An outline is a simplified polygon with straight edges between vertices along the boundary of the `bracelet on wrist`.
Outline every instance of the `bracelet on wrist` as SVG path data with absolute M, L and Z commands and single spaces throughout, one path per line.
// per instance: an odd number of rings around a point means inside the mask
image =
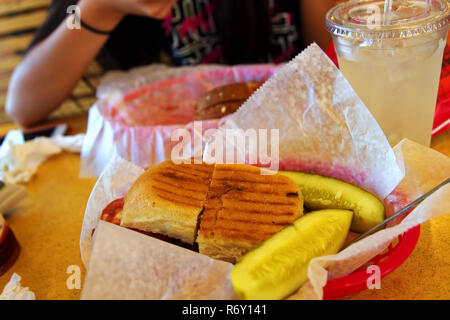
M 83 28 L 97 34 L 102 35 L 110 35 L 113 31 L 115 29 L 111 30 L 101 30 L 93 27 L 88 24 L 81 19 L 80 18 L 80 23 Z

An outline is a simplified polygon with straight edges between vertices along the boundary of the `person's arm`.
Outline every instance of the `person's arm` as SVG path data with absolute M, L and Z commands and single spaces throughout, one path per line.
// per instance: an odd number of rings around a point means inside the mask
M 44 118 L 52 111 L 56 109 L 70 94 L 90 63 L 108 38 L 104 35 L 99 35 L 84 29 L 68 29 L 64 20 L 50 36 L 39 43 L 29 52 L 15 70 L 10 81 L 5 108 L 8 114 L 14 121 L 23 126 L 27 126 Z M 122 17 L 118 12 L 106 12 L 97 6 L 97 2 L 87 0 L 80 3 L 82 20 L 103 30 L 111 30 L 119 23 Z
M 43 119 L 54 110 L 68 97 L 79 80 L 85 72 L 89 64 L 93 60 L 108 38 L 108 36 L 97 34 L 83 28 L 79 29 L 68 29 L 64 20 L 53 33 L 32 48 L 26 55 L 23 60 L 15 70 L 9 84 L 5 109 L 9 116 L 21 126 L 28 126 Z M 101 30 L 111 30 L 115 28 L 124 16 L 129 13 L 152 16 L 157 18 L 161 18 L 168 14 L 175 0 L 81 0 L 79 4 L 81 11 L 81 19 L 89 25 Z
M 317 1 L 309 0 L 300 0 L 301 24 L 301 33 L 306 46 L 315 41 L 322 49 L 326 49 L 331 42 L 331 36 L 325 27 L 325 16 L 328 10 L 341 1 L 333 0 L 321 0 Z

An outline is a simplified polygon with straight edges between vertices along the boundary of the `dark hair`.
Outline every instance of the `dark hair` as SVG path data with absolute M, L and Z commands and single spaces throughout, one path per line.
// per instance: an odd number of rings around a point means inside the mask
M 269 53 L 270 39 L 269 0 L 215 0 L 216 8 L 215 12 L 219 37 L 222 48 L 223 63 L 232 64 L 266 62 Z M 170 45 L 161 32 L 161 21 L 146 17 L 126 16 L 114 31 L 97 58 L 105 69 L 128 69 L 135 66 L 149 64 L 158 60 L 161 48 L 169 51 Z M 67 15 L 66 11 L 68 6 L 76 4 L 78 0 L 53 0 L 46 21 L 38 31 L 30 45 L 29 49 L 54 31 Z M 137 34 L 135 30 L 148 30 L 144 41 L 141 34 Z M 277 0 L 276 4 L 291 2 L 291 0 Z M 157 42 L 159 46 L 152 45 Z

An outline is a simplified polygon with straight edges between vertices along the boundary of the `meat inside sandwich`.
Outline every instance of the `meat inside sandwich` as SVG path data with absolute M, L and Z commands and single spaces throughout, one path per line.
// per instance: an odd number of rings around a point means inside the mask
M 261 168 L 244 165 L 229 165 L 185 164 L 177 165 L 170 161 L 166 161 L 148 170 L 137 179 L 128 192 L 123 202 L 123 209 L 112 207 L 102 215 L 102 219 L 114 221 L 124 227 L 135 229 L 152 235 L 157 234 L 180 240 L 191 245 L 197 242 L 199 252 L 214 258 L 236 263 L 241 257 L 271 236 L 296 220 L 303 214 L 303 199 L 297 184 L 287 177 L 276 174 L 270 175 L 261 175 Z

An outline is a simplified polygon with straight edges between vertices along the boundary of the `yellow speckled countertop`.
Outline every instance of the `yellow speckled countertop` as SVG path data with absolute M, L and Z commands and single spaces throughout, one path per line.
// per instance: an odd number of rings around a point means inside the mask
M 35 292 L 37 299 L 79 299 L 81 290 L 67 288 L 66 281 L 69 276 L 66 272 L 68 267 L 72 265 L 80 266 L 82 281 L 86 272 L 81 261 L 78 243 L 86 203 L 96 179 L 78 179 L 80 159 L 78 154 L 63 153 L 52 157 L 41 165 L 37 173 L 30 182 L 25 185 L 29 193 L 28 198 L 22 202 L 15 212 L 6 218 L 8 226 L 12 229 L 22 248 L 19 258 L 13 267 L 0 278 L 0 292 L 15 271 L 22 277 L 22 284 Z M 419 242 L 412 254 L 403 265 L 383 279 L 379 290 L 366 290 L 348 298 L 351 299 L 450 299 L 450 215 L 432 220 L 422 226 Z M 450 157 L 450 130 L 433 139 L 432 147 Z M 79 116 L 67 120 L 71 127 L 69 134 L 84 132 L 86 128 L 87 116 Z M 11 124 L 0 126 L 0 135 L 17 126 Z

